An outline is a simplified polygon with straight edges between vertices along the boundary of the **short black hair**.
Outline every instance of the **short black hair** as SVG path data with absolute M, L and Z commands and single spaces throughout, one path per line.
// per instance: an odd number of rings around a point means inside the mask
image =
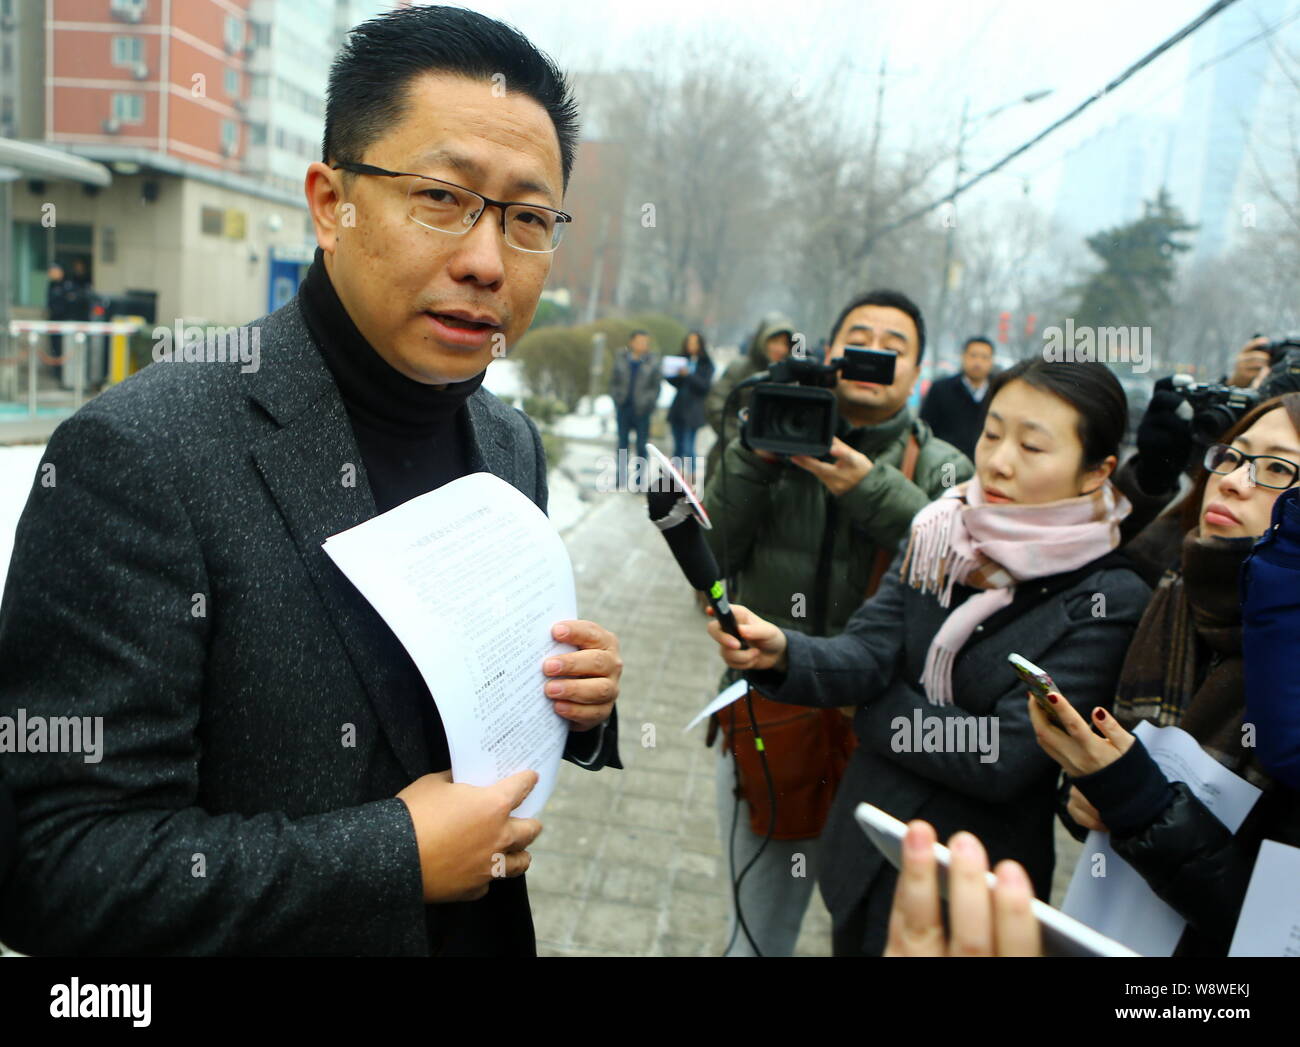
M 409 86 L 415 77 L 428 73 L 450 73 L 486 82 L 500 73 L 508 89 L 532 98 L 547 111 L 555 128 L 560 148 L 564 189 L 568 186 L 579 135 L 577 104 L 568 81 L 552 60 L 513 27 L 473 11 L 447 6 L 411 6 L 393 10 L 354 27 L 332 63 L 329 75 L 322 151 L 324 163 L 361 161 L 367 149 L 402 119 L 407 110 Z
M 971 336 L 964 342 L 962 352 L 964 353 L 972 344 L 987 344 L 994 353 L 996 352 L 992 339 L 985 336 Z
M 922 359 L 926 342 L 926 329 L 920 309 L 909 297 L 900 292 L 887 289 L 875 289 L 859 296 L 845 306 L 831 329 L 827 345 L 833 345 L 837 336 L 847 317 L 853 310 L 866 306 L 878 306 L 898 309 L 911 318 L 917 330 L 918 345 L 916 362 L 919 366 Z
M 1036 388 L 1055 395 L 1075 408 L 1079 417 L 1076 431 L 1083 447 L 1082 466 L 1085 471 L 1096 468 L 1110 455 L 1118 456 L 1128 423 L 1128 403 L 1123 387 L 1107 365 L 1098 361 L 1052 362 L 1036 356 L 1020 361 L 996 376 L 992 382 L 987 400 L 990 405 L 1000 390 L 1013 380 L 1021 380 Z

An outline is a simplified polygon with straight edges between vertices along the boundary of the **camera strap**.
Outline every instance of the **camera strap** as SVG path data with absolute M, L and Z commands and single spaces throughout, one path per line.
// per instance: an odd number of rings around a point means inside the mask
M 882 545 L 877 551 L 866 593 L 867 599 L 876 593 L 895 551 Z M 914 432 L 909 435 L 900 470 L 904 478 L 909 482 L 913 481 L 920 448 Z
M 815 635 L 826 636 L 830 594 L 830 576 L 833 565 L 834 544 L 838 527 L 838 498 L 826 492 L 826 517 L 820 550 L 814 591 L 817 598 L 814 619 Z M 864 598 L 870 598 L 876 591 L 896 551 L 884 544 L 877 548 Z M 899 471 L 908 482 L 913 481 L 920 448 L 914 430 L 909 433 Z

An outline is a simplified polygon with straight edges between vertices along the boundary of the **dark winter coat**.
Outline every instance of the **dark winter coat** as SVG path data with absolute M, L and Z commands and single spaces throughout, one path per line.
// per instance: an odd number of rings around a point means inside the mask
M 669 425 L 694 430 L 704 425 L 706 420 L 705 404 L 713 376 L 713 363 L 705 358 L 699 358 L 695 372 L 668 376 L 666 380 L 678 390 L 668 412 Z

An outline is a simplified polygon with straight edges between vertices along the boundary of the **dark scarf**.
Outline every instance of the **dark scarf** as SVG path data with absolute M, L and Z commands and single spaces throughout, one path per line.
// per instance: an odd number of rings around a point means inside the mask
M 1121 673 L 1115 705 L 1116 720 L 1130 731 L 1143 719 L 1157 726 L 1178 726 L 1187 731 L 1210 755 L 1257 786 L 1268 787 L 1269 781 L 1255 762 L 1253 748 L 1243 745 L 1244 682 L 1241 649 L 1241 609 L 1238 582 L 1241 566 L 1254 544 L 1254 538 L 1201 538 L 1192 530 L 1182 541 L 1181 571 L 1168 571 L 1159 585 L 1135 633 Z

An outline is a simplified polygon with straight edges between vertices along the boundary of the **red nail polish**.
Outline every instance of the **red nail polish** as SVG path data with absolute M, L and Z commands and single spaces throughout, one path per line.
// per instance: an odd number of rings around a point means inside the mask
M 1096 710 L 1095 715 L 1098 720 L 1101 721 L 1106 719 L 1106 714 L 1104 710 L 1100 708 Z
M 1048 697 L 1050 703 L 1056 704 L 1058 700 L 1056 694 L 1049 692 Z

